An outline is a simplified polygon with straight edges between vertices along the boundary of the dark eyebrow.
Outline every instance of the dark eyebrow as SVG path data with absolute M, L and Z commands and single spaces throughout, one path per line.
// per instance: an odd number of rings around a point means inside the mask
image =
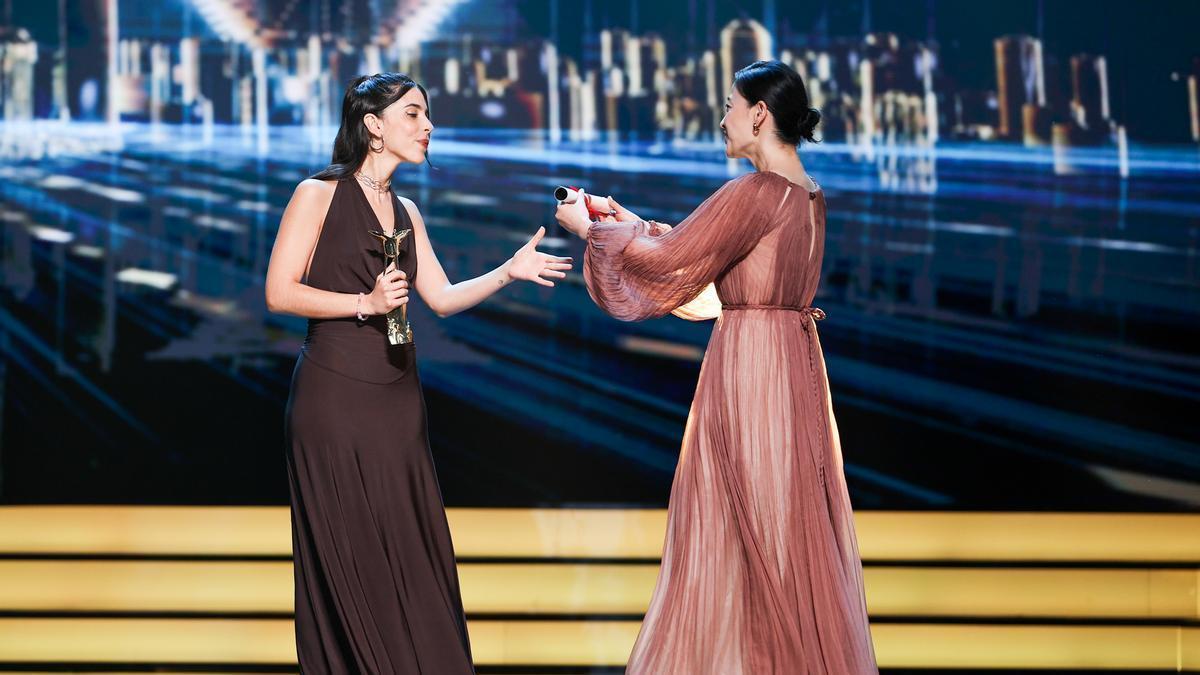
M 421 109 L 425 109 L 423 105 L 418 103 L 410 103 L 405 106 L 405 108 L 412 107 L 417 107 Z

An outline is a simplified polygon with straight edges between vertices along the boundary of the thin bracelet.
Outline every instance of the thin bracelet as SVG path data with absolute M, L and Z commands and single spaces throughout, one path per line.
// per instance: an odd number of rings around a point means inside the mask
M 361 311 L 361 307 L 364 296 L 363 292 L 359 292 L 358 297 L 356 303 L 356 316 L 359 321 L 366 321 L 367 317 Z

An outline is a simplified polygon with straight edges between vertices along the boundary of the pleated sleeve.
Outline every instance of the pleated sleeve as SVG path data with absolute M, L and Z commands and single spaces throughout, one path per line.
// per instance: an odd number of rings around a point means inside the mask
M 714 289 L 706 290 L 722 273 L 749 253 L 778 220 L 776 215 L 790 191 L 790 183 L 778 176 L 757 171 L 729 181 L 677 226 L 664 233 L 654 224 L 643 222 L 595 223 L 590 227 L 584 261 L 584 278 L 591 297 L 605 312 L 618 319 L 632 321 L 661 316 L 678 309 L 681 317 L 696 320 L 717 316 L 712 304 L 720 305 Z M 697 305 L 688 304 L 699 298 Z

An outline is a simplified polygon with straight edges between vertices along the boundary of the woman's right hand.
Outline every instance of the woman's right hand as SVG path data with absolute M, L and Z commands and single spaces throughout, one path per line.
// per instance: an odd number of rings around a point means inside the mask
M 409 285 L 405 272 L 395 269 L 394 262 L 384 272 L 377 276 L 374 288 L 367 298 L 367 309 L 371 315 L 382 315 L 407 303 Z
M 573 234 L 585 239 L 592 223 L 584 199 L 581 198 L 572 203 L 558 203 L 555 214 L 556 219 L 562 227 Z

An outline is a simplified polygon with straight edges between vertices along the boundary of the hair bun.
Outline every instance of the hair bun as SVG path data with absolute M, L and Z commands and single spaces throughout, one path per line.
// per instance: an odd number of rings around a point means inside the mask
M 809 108 L 805 114 L 800 119 L 797 129 L 798 133 L 801 138 L 810 142 L 815 142 L 814 132 L 821 119 L 821 114 L 816 108 Z

